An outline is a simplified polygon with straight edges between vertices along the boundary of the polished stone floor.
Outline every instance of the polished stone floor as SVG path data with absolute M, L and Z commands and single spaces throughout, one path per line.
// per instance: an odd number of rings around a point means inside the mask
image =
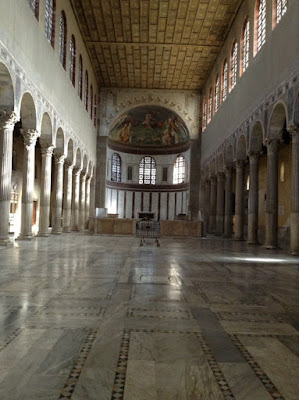
M 95 236 L 82 233 L 35 239 L 31 242 L 20 242 L 12 249 L 0 249 L 0 400 L 51 400 L 62 399 L 85 400 L 220 400 L 224 399 L 249 400 L 299 400 L 299 259 L 280 251 L 268 251 L 259 246 L 249 246 L 244 242 L 225 241 L 217 238 L 197 239 L 162 239 L 160 248 L 150 239 L 140 248 L 138 238 L 118 236 Z

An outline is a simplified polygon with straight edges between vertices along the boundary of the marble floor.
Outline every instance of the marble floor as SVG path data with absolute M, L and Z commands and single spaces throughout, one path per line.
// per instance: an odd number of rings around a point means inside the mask
M 0 400 L 53 400 L 62 399 L 85 400 L 233 400 L 299 400 L 299 260 L 282 251 L 270 251 L 258 246 L 216 238 L 198 239 L 162 239 L 160 248 L 150 239 L 140 248 L 138 238 L 118 236 L 98 236 L 81 233 L 35 239 L 31 242 L 18 242 L 15 248 L 0 250 Z

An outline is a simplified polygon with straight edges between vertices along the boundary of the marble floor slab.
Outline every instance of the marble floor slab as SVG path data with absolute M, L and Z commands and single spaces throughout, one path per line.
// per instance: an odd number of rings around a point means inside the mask
M 137 237 L 93 235 L 86 233 L 72 233 L 46 238 L 36 238 L 30 242 L 19 242 L 11 249 L 0 248 L 0 400 L 9 400 L 262 400 L 299 400 L 299 258 L 293 257 L 281 250 L 269 251 L 260 246 L 249 246 L 244 242 L 236 242 L 219 238 L 162 238 L 159 247 L 148 241 L 141 248 Z

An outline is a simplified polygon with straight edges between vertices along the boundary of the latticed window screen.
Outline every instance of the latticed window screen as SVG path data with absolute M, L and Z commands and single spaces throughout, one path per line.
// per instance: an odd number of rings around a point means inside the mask
M 238 56 L 238 45 L 236 41 L 235 41 L 232 48 L 231 57 L 231 89 L 233 89 L 236 84 L 237 78 L 237 74 Z
M 88 93 L 88 73 L 86 70 L 85 75 L 85 98 L 84 100 L 85 104 L 85 108 L 88 112 L 88 98 L 89 100 Z
M 264 43 L 265 43 L 266 37 L 266 0 L 261 0 L 258 2 L 257 15 L 257 51 L 259 51 Z
M 35 15 L 36 18 L 39 19 L 39 0 L 27 0 L 30 7 Z
M 78 75 L 78 94 L 81 100 L 82 100 L 83 96 L 83 66 L 82 57 L 81 54 L 79 58 Z
M 210 88 L 209 91 L 208 106 L 208 122 L 212 121 L 211 120 L 212 114 L 212 88 Z
M 173 183 L 176 184 L 183 183 L 185 180 L 185 169 L 186 167 L 185 158 L 181 155 L 176 158 L 176 160 L 174 166 L 173 179 Z
M 45 33 L 48 40 L 51 44 L 53 48 L 54 46 L 55 32 L 55 0 L 46 0 L 45 21 Z
M 242 39 L 242 72 L 243 72 L 248 68 L 249 62 L 249 45 L 250 35 L 249 37 L 250 29 L 250 23 L 248 18 L 247 18 L 244 24 Z
M 206 97 L 204 97 L 203 104 L 203 110 L 202 125 L 202 129 L 203 131 L 206 127 L 207 123 L 207 104 Z
M 156 164 L 155 159 L 149 156 L 144 156 L 140 162 L 139 167 L 139 184 L 155 184 L 156 182 Z
M 218 73 L 215 82 L 214 99 L 214 112 L 216 113 L 218 111 L 219 105 L 219 97 L 220 83 L 219 76 Z
M 225 60 L 223 65 L 222 76 L 222 97 L 221 95 L 222 102 L 225 101 L 226 97 L 227 97 L 228 75 L 228 65 L 226 60 Z
M 111 181 L 120 182 L 121 182 L 121 160 L 120 156 L 116 153 L 113 153 L 112 157 L 111 172 Z
M 286 13 L 287 9 L 287 0 L 277 0 L 276 3 L 276 23 L 279 23 L 283 15 Z
M 93 87 L 91 84 L 90 89 L 90 117 L 92 121 L 93 118 Z
M 66 67 L 66 36 L 67 32 L 66 17 L 64 11 L 62 11 L 60 17 L 60 21 L 59 40 L 59 56 L 60 62 L 63 66 L 65 70 Z
M 73 85 L 74 87 L 75 85 L 75 81 L 76 63 L 76 48 L 75 39 L 73 35 L 72 34 L 70 41 L 70 78 Z

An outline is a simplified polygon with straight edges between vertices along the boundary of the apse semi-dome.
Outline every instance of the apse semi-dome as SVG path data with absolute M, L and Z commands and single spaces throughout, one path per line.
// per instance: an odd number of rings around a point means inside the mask
M 109 139 L 113 142 L 130 146 L 156 146 L 154 147 L 182 145 L 189 141 L 189 135 L 187 127 L 181 117 L 174 112 L 165 108 L 158 106 L 139 106 L 128 111 L 122 114 L 117 118 L 112 127 L 109 134 Z

